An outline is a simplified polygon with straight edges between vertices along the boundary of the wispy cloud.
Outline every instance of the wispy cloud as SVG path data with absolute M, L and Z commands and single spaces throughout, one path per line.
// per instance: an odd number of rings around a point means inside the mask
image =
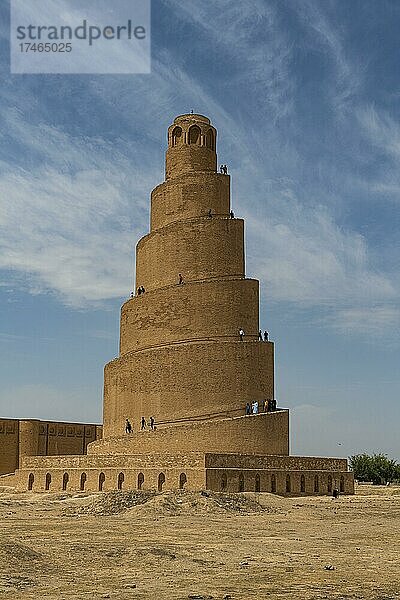
M 374 107 L 371 105 L 358 109 L 357 116 L 362 128 L 364 134 L 375 147 L 383 151 L 387 156 L 392 158 L 398 164 L 400 161 L 400 122 L 391 117 L 388 113 L 382 110 L 378 110 Z
M 56 293 L 64 303 L 77 306 L 128 294 L 132 285 L 133 265 L 132 247 L 134 241 L 145 228 L 147 213 L 143 208 L 147 203 L 147 195 L 150 184 L 144 167 L 140 169 L 103 140 L 78 140 L 52 127 L 32 127 L 15 114 L 7 126 L 13 127 L 25 149 L 40 152 L 42 163 L 33 169 L 11 168 L 0 173 L 0 268 L 18 273 L 25 278 L 25 286 L 34 293 L 51 291 Z
M 371 305 L 367 307 L 341 308 L 338 311 L 337 316 L 332 324 L 334 328 L 342 334 L 351 333 L 358 333 L 368 335 L 371 339 L 383 336 L 387 336 L 389 330 L 398 340 L 400 335 L 400 307 L 396 304 L 394 305 L 387 304 L 383 305 Z
M 323 48 L 332 64 L 331 76 L 324 81 L 325 93 L 330 102 L 339 113 L 351 107 L 354 98 L 362 84 L 365 67 L 359 58 L 349 57 L 346 48 L 343 31 L 336 27 L 329 15 L 329 3 L 322 4 L 313 0 L 305 0 L 300 3 L 293 3 L 292 8 L 296 9 L 298 17 L 312 36 L 312 44 L 314 48 L 317 42 Z M 334 7 L 330 14 L 336 13 Z
M 233 3 L 228 0 L 211 0 L 206 4 L 190 0 L 182 3 L 177 0 L 163 0 L 164 4 L 175 12 L 177 19 L 182 19 L 201 29 L 203 41 L 205 33 L 209 40 L 208 46 L 221 49 L 214 59 L 221 62 L 223 69 L 229 70 L 229 78 L 222 79 L 227 89 L 234 93 L 239 89 L 258 93 L 248 94 L 248 100 L 273 120 L 281 118 L 291 112 L 294 80 L 290 76 L 291 44 L 281 25 L 278 14 L 271 4 L 256 0 L 251 3 L 251 9 L 244 3 Z
M 349 188 L 353 188 L 368 196 L 369 200 L 379 205 L 383 202 L 387 205 L 400 200 L 400 177 L 399 173 L 400 159 L 400 122 L 387 110 L 374 106 L 370 103 L 364 103 L 356 108 L 354 112 L 361 142 L 361 154 L 360 159 L 363 168 L 360 173 L 354 172 L 346 177 L 346 182 Z
M 274 210 L 270 212 L 263 223 L 248 214 L 250 232 L 251 264 L 252 272 L 260 274 L 268 290 L 268 296 L 278 301 L 283 300 L 310 306 L 325 305 L 335 308 L 342 302 L 359 302 L 366 299 L 393 299 L 397 291 L 390 278 L 373 270 L 369 264 L 368 251 L 365 239 L 357 232 L 341 230 L 327 210 L 322 206 L 307 207 L 300 204 L 293 196 L 289 199 L 277 198 L 276 203 L 280 205 Z

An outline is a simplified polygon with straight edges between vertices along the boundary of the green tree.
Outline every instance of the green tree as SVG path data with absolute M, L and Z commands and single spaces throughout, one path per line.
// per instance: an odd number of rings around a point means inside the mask
M 372 467 L 372 457 L 365 453 L 354 455 L 349 457 L 349 465 L 354 474 L 355 479 L 362 481 L 371 481 Z
M 375 485 L 384 484 L 400 479 L 400 464 L 393 459 L 389 459 L 387 455 L 381 453 L 370 455 L 363 453 L 349 457 L 350 468 L 354 473 L 355 478 L 361 481 L 372 481 Z
M 375 454 L 372 458 L 372 480 L 374 484 L 383 484 L 394 481 L 396 478 L 397 473 L 398 465 L 395 460 L 387 458 L 387 455 L 381 454 Z

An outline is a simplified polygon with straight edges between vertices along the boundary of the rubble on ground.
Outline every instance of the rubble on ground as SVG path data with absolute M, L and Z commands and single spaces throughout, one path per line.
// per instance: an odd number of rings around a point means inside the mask
M 191 492 L 182 490 L 160 493 L 153 491 L 114 491 L 95 496 L 90 499 L 86 498 L 83 506 L 75 499 L 74 505 L 65 507 L 64 516 L 83 515 L 97 515 L 102 516 L 119 514 L 132 509 L 142 510 L 160 515 L 172 516 L 182 514 L 213 513 L 217 514 L 224 513 L 245 514 L 270 511 L 274 509 L 261 506 L 258 502 L 239 493 L 234 494 L 211 492 Z

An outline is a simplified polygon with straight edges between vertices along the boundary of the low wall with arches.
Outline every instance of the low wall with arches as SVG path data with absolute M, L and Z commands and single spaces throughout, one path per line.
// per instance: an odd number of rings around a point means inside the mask
M 344 494 L 354 494 L 353 474 L 347 471 L 347 461 L 343 459 L 315 458 L 308 457 L 224 455 L 200 453 L 170 455 L 165 454 L 151 455 L 112 456 L 30 457 L 25 458 L 21 469 L 12 476 L 0 478 L 0 484 L 14 486 L 20 491 L 47 492 L 88 492 L 122 490 L 150 490 L 163 491 L 183 489 L 195 491 L 205 489 L 224 492 L 267 492 L 285 496 L 320 495 L 331 495 L 335 489 Z
M 342 494 L 354 494 L 353 474 L 349 472 L 305 471 L 270 470 L 216 469 L 206 469 L 207 476 L 206 481 L 207 489 L 229 493 L 234 492 L 267 492 L 285 496 L 301 496 L 332 495 L 335 488 Z
M 94 492 L 98 491 L 129 490 L 139 489 L 144 490 L 156 490 L 161 491 L 179 489 L 204 489 L 206 484 L 204 453 L 192 453 L 188 455 L 163 455 L 155 454 L 151 456 L 142 455 L 118 456 L 68 456 L 46 457 L 26 457 L 23 461 L 22 467 L 15 474 L 0 479 L 0 484 L 14 486 L 19 490 L 38 492 L 83 491 Z
M 19 473 L 18 480 L 18 488 L 22 491 L 45 492 L 79 492 L 77 491 L 88 492 L 123 490 L 153 490 L 164 491 L 182 489 L 205 489 L 205 471 L 186 469 L 170 469 L 166 468 L 134 470 L 121 467 L 120 469 L 84 469 L 80 470 L 74 469 L 54 469 L 47 471 L 43 469 L 38 469 L 30 472 L 24 470 Z
M 236 492 L 267 492 L 287 496 L 316 495 L 332 495 L 335 489 L 344 494 L 354 494 L 354 480 L 353 473 L 348 471 L 347 459 L 319 457 L 243 455 L 235 454 L 214 454 L 208 453 L 205 458 L 207 488 L 217 491 Z

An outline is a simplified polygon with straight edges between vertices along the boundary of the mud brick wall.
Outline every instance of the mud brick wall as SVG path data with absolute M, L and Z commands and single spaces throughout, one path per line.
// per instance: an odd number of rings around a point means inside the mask
M 178 466 L 190 469 L 205 468 L 205 457 L 204 453 L 195 452 L 193 453 L 179 453 L 175 454 L 161 453 L 148 455 L 144 454 L 133 454 L 125 456 L 119 455 L 101 455 L 91 454 L 83 456 L 59 456 L 37 457 L 25 457 L 22 462 L 22 469 L 27 470 L 35 470 L 40 469 L 49 470 L 60 469 L 64 470 L 69 469 L 95 469 L 99 470 L 103 467 L 110 469 L 117 469 L 121 467 L 128 469 L 156 469 L 161 463 L 166 468 L 175 468 Z
M 235 416 L 240 412 L 244 413 L 246 402 L 272 398 L 274 387 L 273 343 L 238 342 L 196 342 L 157 348 L 127 354 L 105 366 L 104 378 L 104 437 L 120 436 L 127 417 L 136 429 L 142 416 L 154 416 L 158 422 L 201 417 L 209 415 Z
M 206 468 L 235 469 L 241 468 L 246 469 L 270 469 L 293 470 L 326 470 L 347 471 L 347 459 L 335 458 L 308 457 L 298 456 L 246 456 L 230 454 L 216 454 L 206 453 Z
M 258 281 L 248 279 L 236 280 L 212 281 L 173 286 L 132 298 L 123 305 L 121 310 L 120 355 L 156 345 L 161 345 L 185 340 L 189 341 L 207 339 L 238 340 L 238 332 L 240 327 L 244 329 L 246 335 L 245 339 L 257 339 L 259 330 L 258 311 L 259 306 Z
M 165 479 L 161 491 L 175 490 L 179 489 L 181 476 L 184 472 L 186 479 L 185 489 L 205 489 L 206 481 L 205 470 L 166 468 L 161 463 L 157 469 L 129 470 L 122 465 L 117 469 L 101 468 L 101 470 L 84 468 L 83 470 L 70 469 L 66 470 L 60 469 L 47 470 L 41 469 L 30 472 L 24 470 L 19 473 L 17 487 L 21 490 L 28 490 L 30 477 L 33 477 L 31 491 L 37 492 L 84 491 L 95 491 L 133 490 L 137 489 L 148 490 L 158 490 L 159 478 L 161 473 Z M 86 478 L 82 487 L 82 477 L 83 473 Z M 118 484 L 122 478 L 122 486 Z
M 41 422 L 39 429 L 39 454 L 44 455 L 58 455 L 85 454 L 89 443 L 101 438 L 101 426 L 92 425 L 65 423 Z
M 25 456 L 67 454 L 85 454 L 89 443 L 102 438 L 102 426 L 70 423 L 45 422 L 37 420 L 22 420 L 0 419 L 0 474 L 12 473 L 18 468 L 20 460 Z
M 100 486 L 103 492 L 119 489 L 144 489 L 157 490 L 159 486 L 159 478 L 161 474 L 165 480 L 162 486 L 163 491 L 177 489 L 182 485 L 182 474 L 184 474 L 185 487 L 189 489 L 205 489 L 205 483 L 204 454 L 200 453 L 173 455 L 161 454 L 148 457 L 144 455 L 118 456 L 76 456 L 38 457 L 25 457 L 22 468 L 7 484 L 14 485 L 21 490 L 25 490 L 29 488 L 33 491 L 99 491 Z M 84 476 L 84 485 L 82 485 L 82 476 Z M 105 483 L 100 484 L 103 478 Z
M 208 489 L 212 489 L 216 491 L 237 492 L 241 491 L 252 492 L 267 492 L 287 496 L 332 495 L 333 489 L 337 488 L 342 494 L 354 494 L 354 482 L 353 473 L 333 470 L 314 470 L 310 471 L 304 470 L 280 470 L 256 469 L 252 470 L 240 469 L 207 469 L 206 485 Z
M 266 468 L 267 462 L 259 462 L 258 468 L 250 468 L 244 464 L 237 468 L 206 468 L 211 458 L 216 465 L 226 463 L 226 455 L 207 455 L 203 453 L 181 453 L 174 454 L 161 453 L 147 456 L 143 454 L 125 456 L 119 455 L 112 456 L 100 455 L 45 457 L 27 457 L 23 459 L 22 468 L 14 477 L 7 478 L 6 485 L 14 485 L 21 490 L 45 491 L 80 490 L 90 491 L 124 489 L 159 489 L 159 477 L 163 478 L 162 491 L 181 488 L 183 475 L 185 489 L 199 490 L 207 488 L 215 491 L 236 492 L 266 492 L 289 496 L 330 495 L 336 487 L 343 494 L 354 494 L 354 485 L 353 474 L 347 471 L 346 459 L 315 459 L 311 457 L 296 457 L 298 469 L 294 469 L 291 457 L 271 457 L 271 462 L 275 461 L 275 468 Z M 235 461 L 239 465 L 241 456 L 231 456 L 231 465 Z M 253 457 L 256 466 L 258 457 Z
M 19 448 L 18 447 L 19 434 L 18 429 L 18 420 L 4 419 L 0 419 L 0 475 L 14 472 L 18 465 Z
M 148 454 L 162 452 L 173 453 L 197 451 L 202 452 L 226 452 L 239 453 L 289 455 L 289 420 L 288 411 L 283 410 L 274 413 L 270 413 L 253 416 L 201 422 L 157 429 L 156 431 L 137 432 L 122 438 L 106 438 L 100 442 L 91 445 L 88 449 L 89 455 L 96 454 L 110 455 L 117 454 L 135 454 L 141 452 Z
M 244 222 L 240 219 L 208 219 L 201 218 L 193 220 L 177 222 L 157 230 L 142 238 L 137 245 L 136 258 L 136 287 L 143 285 L 147 291 L 171 285 L 178 283 L 178 273 L 182 274 L 185 281 L 205 280 L 214 278 L 235 277 L 244 277 Z
M 201 216 L 207 217 L 211 208 L 213 216 L 228 216 L 230 212 L 230 176 L 212 173 L 197 172 L 175 177 L 161 184 L 154 189 L 151 195 L 151 230 L 157 229 L 178 220 L 194 218 Z

